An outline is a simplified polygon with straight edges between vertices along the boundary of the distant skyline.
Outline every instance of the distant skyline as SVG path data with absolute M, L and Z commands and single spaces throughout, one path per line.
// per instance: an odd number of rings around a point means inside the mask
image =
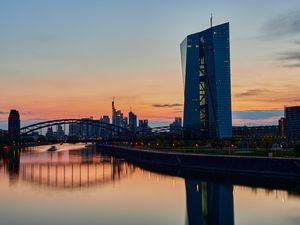
M 213 25 L 230 22 L 232 91 L 233 125 L 253 124 L 275 124 L 283 112 L 284 105 L 300 105 L 300 4 L 299 0 L 279 1 L 274 0 L 218 1 L 188 1 L 170 0 L 163 1 L 115 0 L 42 0 L 0 0 L 0 74 L 1 78 L 0 113 L 0 128 L 7 128 L 7 121 L 9 110 L 15 108 L 20 111 L 22 122 L 26 124 L 36 121 L 59 118 L 79 118 L 92 116 L 99 119 L 101 115 L 111 115 L 111 98 L 116 95 L 116 107 L 127 114 L 131 106 L 139 119 L 148 119 L 157 125 L 172 121 L 175 116 L 182 116 L 183 105 L 183 84 L 181 72 L 179 44 L 186 35 L 200 31 L 209 27 L 210 13 L 213 13 Z

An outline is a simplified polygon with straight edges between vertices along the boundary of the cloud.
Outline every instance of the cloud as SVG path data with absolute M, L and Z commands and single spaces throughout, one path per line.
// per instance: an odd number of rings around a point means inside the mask
M 239 93 L 234 96 L 239 97 L 244 97 L 255 96 L 267 93 L 267 92 L 271 92 L 269 90 L 263 89 L 250 89 L 244 92 L 240 93 Z
M 262 35 L 257 38 L 266 40 L 270 40 L 287 38 L 292 39 L 290 38 L 296 39 L 300 34 L 300 9 L 295 11 L 289 12 L 285 14 L 280 15 L 272 19 L 268 22 L 262 27 Z M 293 50 L 292 50 L 275 54 L 275 60 L 279 61 L 279 66 L 289 68 L 300 68 L 300 49 L 297 51 L 295 51 L 295 46 Z M 295 40 L 290 43 L 299 46 L 300 44 L 300 40 Z
M 158 108 L 171 108 L 176 107 L 183 106 L 183 104 L 180 104 L 176 103 L 174 104 L 154 104 L 151 106 Z
M 279 56 L 277 58 L 278 61 L 281 62 L 283 67 L 300 67 L 300 48 L 299 51 L 288 51 L 280 53 L 279 52 Z
M 300 67 L 300 62 L 299 63 L 287 64 L 281 66 L 283 67 L 292 68 L 296 68 Z
M 8 112 L 4 112 L 0 111 L 0 115 L 4 115 L 9 113 Z
M 272 39 L 276 38 L 280 38 L 297 34 L 300 34 L 300 10 L 295 11 L 289 12 L 283 15 L 279 15 L 278 17 L 274 18 L 268 22 L 263 26 L 263 30 L 264 34 L 260 37 L 267 38 L 272 38 Z
M 280 60 L 300 60 L 300 51 L 286 51 L 288 52 L 281 53 L 279 57 Z

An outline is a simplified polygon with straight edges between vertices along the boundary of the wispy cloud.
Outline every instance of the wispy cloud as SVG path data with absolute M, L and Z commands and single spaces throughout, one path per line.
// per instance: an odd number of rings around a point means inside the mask
M 300 67 L 300 49 L 297 51 L 288 51 L 280 53 L 279 52 L 279 56 L 277 58 L 278 61 L 281 62 L 283 67 Z
M 269 90 L 265 89 L 250 89 L 244 92 L 239 93 L 234 96 L 238 97 L 242 97 L 255 96 L 267 93 L 267 92 L 271 92 Z
M 8 114 L 8 112 L 4 112 L 0 111 L 0 115 Z
M 286 38 L 292 43 L 290 44 L 297 45 L 298 48 L 300 44 L 299 38 L 300 34 L 300 10 L 295 10 L 278 16 L 272 19 L 265 24 L 262 28 L 262 35 L 257 38 L 267 41 L 277 39 L 283 40 L 282 39 Z M 292 50 L 284 51 L 286 52 L 273 53 L 275 59 L 279 64 L 279 66 L 283 67 L 292 68 L 296 68 L 300 67 L 300 49 L 296 50 L 294 46 Z M 295 41 L 290 41 L 292 39 Z
M 299 63 L 295 63 L 282 65 L 282 67 L 292 68 L 296 68 L 300 67 L 300 61 Z
M 300 34 L 300 10 L 296 10 L 296 11 L 289 12 L 285 14 L 277 16 L 278 17 L 274 18 L 268 22 L 263 26 L 263 29 L 264 35 L 260 36 L 263 38 L 267 38 L 266 39 L 270 38 L 274 39 L 275 38 L 281 38 L 297 34 Z
M 182 106 L 184 104 L 180 104 L 177 103 L 173 104 L 154 104 L 151 106 L 158 108 L 170 108 Z

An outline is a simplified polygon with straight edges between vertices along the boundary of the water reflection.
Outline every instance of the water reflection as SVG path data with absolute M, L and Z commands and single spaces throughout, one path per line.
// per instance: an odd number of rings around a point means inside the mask
M 185 179 L 186 192 L 187 212 L 187 225 L 234 225 L 234 216 L 233 185 L 228 185 L 220 184 L 209 182 L 204 182 L 196 180 Z
M 264 224 L 283 224 L 281 218 L 285 218 L 280 213 L 284 210 L 298 222 L 299 199 L 296 194 L 283 190 L 278 190 L 238 186 L 216 182 L 209 182 L 203 179 L 178 178 L 147 171 L 135 166 L 127 161 L 101 155 L 97 150 L 92 148 L 79 150 L 64 150 L 52 153 L 38 148 L 33 148 L 3 156 L 0 162 L 0 193 L 2 204 L 0 204 L 0 215 L 3 219 L 0 224 L 39 224 L 32 222 L 35 218 L 48 220 L 50 224 L 129 224 L 141 224 L 190 225 L 222 225 L 247 224 L 248 218 L 252 219 L 265 217 L 265 221 L 270 218 L 277 217 Z M 28 200 L 32 208 L 25 209 L 26 213 L 15 215 L 14 211 L 23 211 Z M 86 204 L 87 211 L 82 211 L 80 204 L 76 204 L 78 198 Z M 59 214 L 54 221 L 48 211 L 54 208 L 58 207 L 54 214 Z M 44 202 L 45 208 L 40 207 L 41 198 Z M 257 220 L 251 224 L 258 224 L 263 221 Z M 62 204 L 59 198 L 67 198 Z M 67 216 L 69 212 L 73 212 L 72 217 Z M 77 222 L 84 217 L 85 221 Z M 272 211 L 272 217 L 267 213 Z M 57 202 L 64 205 L 57 206 Z M 9 184 L 6 189 L 5 182 Z M 25 221 L 22 215 L 26 215 Z M 297 224 L 291 222 L 285 224 Z
M 10 153 L 7 155 L 3 156 L 2 162 L 2 166 L 0 163 L 0 168 L 2 168 L 5 175 L 6 174 L 7 174 L 9 178 L 9 182 L 12 184 L 17 181 L 18 177 L 19 177 L 20 165 L 20 151 L 15 151 Z
M 123 160 L 117 159 L 111 157 L 95 156 L 96 153 L 94 149 L 82 151 L 71 151 L 55 152 L 51 153 L 47 152 L 35 153 L 24 153 L 20 154 L 20 150 L 3 158 L 3 162 L 4 174 L 8 175 L 11 184 L 21 181 L 50 188 L 60 188 L 64 189 L 69 188 L 81 188 L 96 185 L 101 185 L 121 179 L 133 173 L 135 169 L 133 165 Z

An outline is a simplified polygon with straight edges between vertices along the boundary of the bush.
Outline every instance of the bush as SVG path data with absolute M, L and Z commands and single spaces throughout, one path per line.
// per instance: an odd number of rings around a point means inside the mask
M 294 152 L 296 153 L 300 153 L 300 143 L 296 143 L 294 146 Z

